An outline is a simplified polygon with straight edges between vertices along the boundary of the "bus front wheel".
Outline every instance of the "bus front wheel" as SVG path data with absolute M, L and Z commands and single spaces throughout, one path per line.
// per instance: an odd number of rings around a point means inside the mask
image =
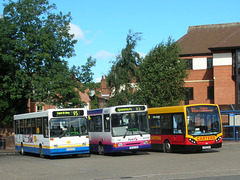
M 21 149 L 20 154 L 23 155 L 24 155 L 25 151 L 24 153 L 24 148 L 22 143 L 21 145 Z
M 98 154 L 100 155 L 104 155 L 104 150 L 103 145 L 99 144 L 98 149 Z
M 165 153 L 169 153 L 172 152 L 172 148 L 170 142 L 167 140 L 166 140 L 163 145 L 163 150 Z
M 40 158 L 44 158 L 42 146 L 40 144 L 39 149 L 39 154 Z

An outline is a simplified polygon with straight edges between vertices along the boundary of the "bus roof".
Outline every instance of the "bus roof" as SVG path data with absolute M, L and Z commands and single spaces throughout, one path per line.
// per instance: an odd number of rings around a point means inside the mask
M 69 108 L 67 109 L 49 109 L 45 111 L 38 112 L 26 113 L 22 114 L 14 115 L 14 120 L 24 119 L 33 118 L 42 117 L 46 117 L 50 114 L 55 111 L 70 111 L 79 110 L 83 110 L 85 115 L 87 115 L 87 111 L 86 108 Z
M 148 108 L 148 114 L 157 114 L 161 113 L 159 114 L 164 113 L 179 113 L 184 112 L 184 111 L 186 107 L 197 106 L 218 106 L 215 104 L 191 104 L 191 105 L 175 106 L 162 107 Z

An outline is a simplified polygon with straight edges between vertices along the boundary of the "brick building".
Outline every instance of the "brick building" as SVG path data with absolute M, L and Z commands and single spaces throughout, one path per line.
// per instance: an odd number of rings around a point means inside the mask
M 56 107 L 56 106 L 48 104 L 44 104 L 42 107 L 42 103 L 36 102 L 29 99 L 28 104 L 29 112 L 35 112 L 44 111 L 48 109 L 55 109 Z M 81 101 L 85 102 L 87 104 L 86 108 L 89 109 L 91 108 L 91 100 L 88 94 L 89 89 L 86 89 L 85 92 L 80 92 L 79 90 L 79 96 L 81 97 Z
M 227 24 L 216 24 L 210 25 L 190 26 L 186 35 L 178 40 L 181 48 L 180 58 L 185 60 L 188 65 L 189 71 L 188 79 L 185 80 L 185 85 L 189 90 L 188 97 L 184 103 L 186 104 L 207 103 L 215 103 L 221 105 L 240 105 L 240 23 L 229 23 Z
M 185 85 L 189 90 L 188 97 L 183 104 L 212 103 L 218 104 L 223 107 L 232 105 L 235 107 L 240 104 L 240 23 L 229 23 L 225 24 L 216 24 L 208 25 L 190 26 L 186 35 L 179 39 L 178 41 L 180 45 L 181 49 L 180 57 L 187 62 L 189 70 L 189 75 L 187 79 L 185 79 Z M 106 80 L 106 76 L 102 76 L 100 88 L 96 89 L 99 102 L 99 108 L 106 107 L 106 101 L 111 95 L 111 91 L 108 86 Z M 91 100 L 86 92 L 81 94 L 82 100 L 88 104 L 88 108 L 91 109 Z M 37 111 L 37 107 L 36 104 L 32 104 L 33 109 L 30 111 Z M 44 107 L 45 111 L 49 107 Z

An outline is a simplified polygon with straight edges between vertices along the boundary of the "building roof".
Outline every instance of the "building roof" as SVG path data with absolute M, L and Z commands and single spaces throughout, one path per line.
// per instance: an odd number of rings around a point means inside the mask
M 240 47 L 240 22 L 236 22 L 238 23 L 217 24 L 205 25 L 193 26 L 189 26 L 187 34 L 178 40 L 179 43 L 181 48 L 181 52 L 180 54 L 181 56 L 188 55 L 192 55 L 211 54 L 211 50 L 218 49 L 226 49 Z

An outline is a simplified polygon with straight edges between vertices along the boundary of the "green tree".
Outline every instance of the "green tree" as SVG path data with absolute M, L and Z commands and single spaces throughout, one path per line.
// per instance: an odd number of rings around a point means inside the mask
M 160 107 L 165 106 L 178 105 L 185 97 L 184 78 L 187 78 L 186 64 L 180 59 L 179 55 L 180 49 L 179 45 L 170 38 L 166 43 L 163 42 L 159 44 L 149 52 L 149 53 L 145 58 L 143 62 L 140 66 L 141 76 L 140 82 L 138 85 L 140 90 L 135 94 L 137 99 L 139 103 L 146 104 L 150 107 Z
M 127 42 L 126 46 L 123 50 L 122 48 L 121 54 L 116 57 L 116 61 L 113 62 L 113 65 L 111 70 L 108 75 L 107 80 L 109 85 L 113 92 L 114 96 L 109 99 L 107 104 L 108 106 L 119 105 L 134 103 L 133 100 L 134 101 L 132 94 L 134 93 L 134 89 L 136 89 L 132 86 L 132 82 L 134 82 L 138 80 L 139 74 L 138 66 L 141 61 L 140 55 L 134 50 L 137 44 L 137 41 L 141 40 L 141 33 L 134 33 L 130 30 L 129 29 L 129 34 L 127 35 L 126 42 Z
M 83 83 L 93 80 L 91 74 L 82 74 L 79 67 L 70 69 L 65 59 L 74 56 L 74 45 L 77 41 L 73 39 L 73 35 L 69 33 L 71 17 L 69 13 L 64 16 L 61 12 L 55 15 L 54 11 L 56 8 L 55 4 L 49 4 L 48 0 L 21 0 L 15 1 L 9 0 L 8 4 L 4 4 L 4 10 L 2 18 L 0 18 L 0 65 L 1 69 L 0 80 L 1 85 L 0 94 L 0 98 L 3 103 L 0 108 L 2 124 L 6 124 L 12 118 L 6 118 L 5 114 L 12 115 L 18 113 L 28 112 L 26 105 L 29 98 L 39 102 L 50 103 L 62 107 L 66 107 L 81 106 L 82 103 L 79 96 L 78 89 L 83 86 L 78 82 L 79 75 L 86 76 L 81 78 L 87 80 Z M 95 63 L 91 58 L 81 69 L 87 68 L 88 71 Z

